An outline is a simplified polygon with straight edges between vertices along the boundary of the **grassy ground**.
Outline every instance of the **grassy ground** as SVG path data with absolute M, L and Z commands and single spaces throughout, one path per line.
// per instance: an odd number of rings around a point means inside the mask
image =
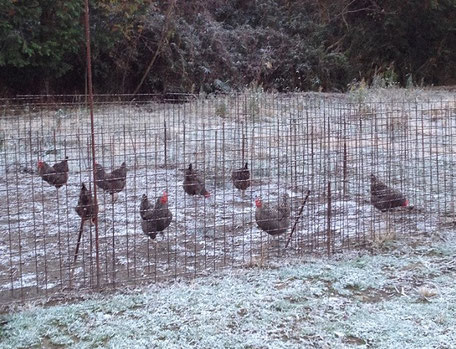
M 31 305 L 3 317 L 0 333 L 0 348 L 30 348 L 49 347 L 94 348 L 98 347 L 121 348 L 300 348 L 308 347 L 327 348 L 361 347 L 378 348 L 456 348 L 456 291 L 454 287 L 456 242 L 454 232 L 440 235 L 401 236 L 377 242 L 369 254 L 356 252 L 327 259 L 286 260 L 280 265 L 266 262 L 262 265 L 223 273 L 191 282 L 168 285 L 153 285 L 146 289 L 116 295 L 91 297 L 78 303 L 46 307 Z

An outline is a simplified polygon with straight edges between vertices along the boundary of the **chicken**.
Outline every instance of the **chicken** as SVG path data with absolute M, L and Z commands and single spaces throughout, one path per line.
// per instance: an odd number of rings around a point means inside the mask
M 121 192 L 124 188 L 126 184 L 126 179 L 127 169 L 124 161 L 119 168 L 114 170 L 110 173 L 106 173 L 106 172 L 102 166 L 98 164 L 95 165 L 95 183 L 98 187 L 112 195 L 112 200 L 114 203 L 117 199 L 117 193 Z
M 203 180 L 197 175 L 196 171 L 192 167 L 191 163 L 185 171 L 183 186 L 185 192 L 190 195 L 194 196 L 195 195 L 202 195 L 206 198 L 210 197 L 210 194 L 205 188 Z
M 250 172 L 248 168 L 248 163 L 246 162 L 244 166 L 244 167 L 237 169 L 233 170 L 231 178 L 233 182 L 233 185 L 238 189 L 242 191 L 242 194 L 244 197 L 244 193 L 246 189 L 250 186 Z
M 73 261 L 73 265 L 75 265 L 77 259 L 81 241 L 84 225 L 85 221 L 90 220 L 91 223 L 95 223 L 96 218 L 98 213 L 98 205 L 96 205 L 92 196 L 91 191 L 87 189 L 84 183 L 82 183 L 78 202 L 77 207 L 76 205 L 75 210 L 81 219 L 78 237 Z M 74 272 L 74 268 L 71 270 L 70 283 Z
M 62 162 L 56 163 L 51 167 L 46 162 L 42 161 L 38 161 L 38 172 L 41 178 L 48 183 L 54 186 L 58 189 L 67 183 L 69 175 L 68 160 L 68 156 Z
M 90 220 L 93 224 L 98 212 L 98 206 L 94 202 L 91 191 L 87 189 L 84 183 L 82 183 L 78 203 L 75 209 L 76 211 L 83 221 Z
M 161 232 L 169 226 L 172 220 L 172 214 L 168 208 L 168 195 L 166 191 L 156 200 L 156 202 L 154 206 L 151 205 L 146 194 L 143 195 L 140 206 L 140 214 L 142 219 L 141 226 L 144 233 L 154 240 L 158 232 Z
M 261 199 L 257 198 L 255 201 L 256 208 L 255 217 L 257 224 L 260 229 L 273 236 L 282 234 L 286 232 L 290 224 L 290 219 L 291 211 L 289 203 L 289 198 L 288 194 L 284 194 L 276 207 L 271 207 L 270 205 L 263 203 Z
M 371 202 L 374 207 L 382 211 L 386 211 L 396 207 L 406 207 L 409 203 L 405 196 L 399 191 L 389 187 L 378 179 L 375 175 L 371 174 Z

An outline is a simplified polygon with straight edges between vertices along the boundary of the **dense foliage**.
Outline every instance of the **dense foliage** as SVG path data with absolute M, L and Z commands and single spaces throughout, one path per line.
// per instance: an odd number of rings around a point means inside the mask
M 116 93 L 149 92 L 208 92 L 237 90 L 249 85 L 261 86 L 265 89 L 283 91 L 306 90 L 343 91 L 351 81 L 365 79 L 370 82 L 375 78 L 385 84 L 455 84 L 456 77 L 456 0 L 317 0 L 246 0 L 188 0 L 183 2 L 174 0 L 100 0 L 91 2 L 92 55 L 95 91 Z M 0 94 L 33 93 L 65 93 L 84 92 L 86 72 L 83 18 L 84 3 L 80 0 L 0 0 Z

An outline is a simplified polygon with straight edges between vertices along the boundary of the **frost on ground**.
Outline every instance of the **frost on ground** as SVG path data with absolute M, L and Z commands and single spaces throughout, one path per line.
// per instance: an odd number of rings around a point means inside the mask
M 382 241 L 392 235 L 408 232 L 439 234 L 446 229 L 454 228 L 456 185 L 454 173 L 456 166 L 456 103 L 452 94 L 444 91 L 396 90 L 380 90 L 373 93 L 361 89 L 350 94 L 269 94 L 258 92 L 229 96 L 206 97 L 179 104 L 144 102 L 97 104 L 95 111 L 95 130 L 97 161 L 110 170 L 125 161 L 129 169 L 126 187 L 113 206 L 109 196 L 98 191 L 100 204 L 99 227 L 100 284 L 105 288 L 190 277 L 256 262 L 266 257 L 294 257 L 310 253 L 326 253 L 328 230 L 331 236 L 331 248 L 335 253 Z M 90 183 L 90 130 L 87 110 L 80 104 L 35 105 L 6 108 L 0 122 L 0 305 L 19 299 L 29 299 L 64 291 L 70 286 L 71 267 L 75 267 L 71 286 L 81 289 L 94 287 L 97 278 L 94 230 L 86 225 L 77 264 L 72 265 L 80 220 L 74 212 L 81 182 Z M 291 196 L 293 222 L 308 189 L 312 191 L 289 248 L 283 250 L 287 237 L 271 238 L 256 227 L 253 201 L 258 194 L 265 200 L 275 201 L 280 193 L 286 190 Z M 143 192 L 154 198 L 164 190 L 168 190 L 174 220 L 155 245 L 142 234 L 138 207 Z M 406 195 L 414 209 L 383 215 L 369 204 L 369 173 L 374 173 Z M 38 158 L 52 163 L 69 156 L 70 177 L 67 185 L 57 191 L 45 183 L 34 172 Z M 207 200 L 187 197 L 182 190 L 183 172 L 190 162 L 204 175 L 211 198 Z M 230 181 L 231 170 L 242 165 L 244 157 L 252 172 L 252 185 L 242 198 Z M 327 193 L 327 181 L 331 182 L 331 200 Z M 331 201 L 330 219 L 327 212 Z
M 391 348 L 451 348 L 456 346 L 456 291 L 454 287 L 455 267 L 456 233 L 445 234 L 445 240 L 427 235 L 406 235 L 385 242 L 377 247 L 376 253 L 363 255 L 355 253 L 340 255 L 331 259 L 286 259 L 279 262 L 264 263 L 263 268 L 239 269 L 185 282 L 163 285 L 155 285 L 121 294 L 105 296 L 89 296 L 78 303 L 44 307 L 40 305 L 27 305 L 17 312 L 4 315 L 0 320 L 0 348 L 32 348 L 49 347 L 90 348 L 340 348 L 348 347 Z

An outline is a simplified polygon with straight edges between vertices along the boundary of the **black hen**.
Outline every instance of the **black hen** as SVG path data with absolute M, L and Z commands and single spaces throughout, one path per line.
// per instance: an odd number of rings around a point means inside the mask
M 127 169 L 124 161 L 119 168 L 114 170 L 110 173 L 106 173 L 106 172 L 102 166 L 98 164 L 95 165 L 95 183 L 98 187 L 107 192 L 111 194 L 113 202 L 117 200 L 117 193 L 121 192 L 124 188 L 126 184 L 126 179 Z
M 89 220 L 93 223 L 96 216 L 98 212 L 98 206 L 94 202 L 91 191 L 87 189 L 84 183 L 82 183 L 78 203 L 75 209 L 77 213 L 83 221 Z
M 282 234 L 286 232 L 290 224 L 290 219 L 291 211 L 290 206 L 288 202 L 289 198 L 288 194 L 284 194 L 281 200 L 276 207 L 271 207 L 270 205 L 263 203 L 260 198 L 255 199 L 256 208 L 255 217 L 258 227 L 262 230 L 271 235 L 278 235 Z
M 45 181 L 51 185 L 55 186 L 57 189 L 61 187 L 66 184 L 69 176 L 68 158 L 66 156 L 64 160 L 51 166 L 46 163 L 47 162 L 42 161 L 38 161 L 38 172 L 41 178 Z
M 203 180 L 197 175 L 196 171 L 192 167 L 191 163 L 185 171 L 183 186 L 185 192 L 190 195 L 201 195 L 207 198 L 211 195 L 205 188 Z
M 246 162 L 244 166 L 244 167 L 237 169 L 233 170 L 231 178 L 233 182 L 233 184 L 237 189 L 241 190 L 243 195 L 244 195 L 244 191 L 250 186 L 250 172 L 248 168 L 248 163 Z
M 382 211 L 386 211 L 396 207 L 403 207 L 408 206 L 409 203 L 405 196 L 399 191 L 389 187 L 377 178 L 375 175 L 371 174 L 371 202 L 374 207 Z
M 166 191 L 156 200 L 155 206 L 151 205 L 146 194 L 143 195 L 140 206 L 140 213 L 142 220 L 141 225 L 143 232 L 147 235 L 153 240 L 155 239 L 158 232 L 161 232 L 169 226 L 172 220 L 172 214 L 168 208 L 168 195 Z

